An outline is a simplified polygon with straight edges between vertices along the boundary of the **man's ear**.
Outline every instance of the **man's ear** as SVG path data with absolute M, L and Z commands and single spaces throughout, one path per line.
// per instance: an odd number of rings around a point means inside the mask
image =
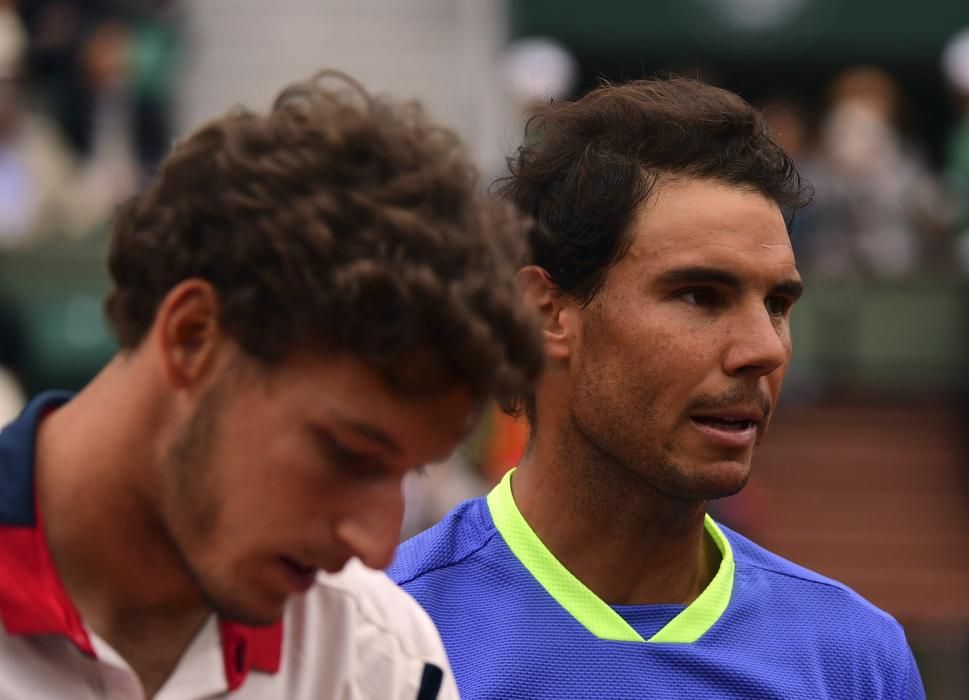
M 529 265 L 519 270 L 516 278 L 523 295 L 525 303 L 538 310 L 542 319 L 543 338 L 547 356 L 552 359 L 565 359 L 569 356 L 571 339 L 574 335 L 574 315 L 572 311 L 573 302 L 570 296 L 566 294 L 553 282 L 545 269 L 535 265 Z
M 219 322 L 220 307 L 218 293 L 209 282 L 195 277 L 180 282 L 167 293 L 158 308 L 153 325 L 152 334 L 160 354 L 166 378 L 173 387 L 188 388 L 198 384 L 209 374 L 216 359 L 217 352 L 224 338 Z

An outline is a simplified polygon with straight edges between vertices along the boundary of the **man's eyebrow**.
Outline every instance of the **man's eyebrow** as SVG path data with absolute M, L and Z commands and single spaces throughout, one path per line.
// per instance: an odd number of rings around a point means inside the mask
M 804 286 L 803 282 L 797 279 L 791 279 L 778 283 L 772 287 L 773 294 L 780 294 L 789 297 L 795 301 L 801 297 L 804 290 Z
M 658 279 L 661 284 L 668 286 L 684 284 L 695 284 L 710 283 L 719 284 L 737 290 L 743 288 L 743 283 L 739 277 L 730 272 L 717 267 L 697 266 L 689 266 L 670 269 L 660 275 Z M 803 294 L 804 286 L 801 280 L 797 278 L 791 278 L 774 284 L 771 288 L 771 293 L 787 296 L 796 300 Z
M 720 268 L 700 266 L 683 267 L 673 268 L 662 273 L 658 279 L 661 284 L 667 285 L 709 283 L 715 283 L 735 289 L 739 289 L 743 286 L 741 280 L 735 275 Z
M 367 423 L 361 422 L 338 414 L 334 414 L 334 418 L 345 428 L 350 430 L 370 440 L 378 443 L 391 451 L 394 455 L 398 456 L 402 454 L 403 450 L 397 442 L 383 431 Z

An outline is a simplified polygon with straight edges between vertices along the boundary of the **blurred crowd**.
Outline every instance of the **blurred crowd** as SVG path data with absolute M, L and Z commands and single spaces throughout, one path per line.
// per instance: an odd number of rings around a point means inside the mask
M 102 231 L 115 206 L 144 184 L 171 141 L 170 106 L 180 61 L 180 20 L 175 3 L 161 0 L 0 0 L 0 257 L 62 244 L 66 239 L 93 238 Z M 27 349 L 23 335 L 23 314 L 0 278 L 0 423 L 13 416 L 24 399 L 20 386 Z M 36 280 L 39 289 L 53 280 Z
M 816 188 L 815 203 L 791 225 L 801 273 L 815 277 L 845 279 L 895 279 L 920 274 L 956 273 L 969 274 L 969 31 L 950 44 L 943 63 L 958 119 L 949 139 L 940 166 L 933 167 L 920 141 L 906 130 L 907 118 L 917 106 L 910 104 L 896 80 L 884 70 L 866 66 L 849 67 L 834 78 L 829 87 L 823 116 L 813 124 L 805 115 L 807 110 L 793 98 L 777 98 L 762 105 L 776 139 L 794 156 L 800 171 Z
M 115 205 L 142 185 L 171 142 L 170 107 L 181 61 L 181 20 L 175 0 L 0 0 L 0 248 L 22 247 L 59 237 L 79 237 L 98 229 Z M 802 172 L 817 187 L 815 206 L 792 223 L 803 272 L 830 276 L 897 277 L 948 268 L 969 274 L 969 98 L 969 29 L 950 40 L 941 62 L 957 118 L 941 163 L 929 161 L 918 138 L 907 127 L 918 106 L 911 103 L 892 75 L 876 67 L 849 67 L 834 77 L 820 103 L 808 104 L 797 95 L 780 95 L 761 104 L 777 139 L 794 155 Z M 529 63 L 529 76 L 539 70 Z
M 0 0 L 0 259 L 14 253 L 59 245 L 59 241 L 97 236 L 117 204 L 143 186 L 172 140 L 171 108 L 182 62 L 184 23 L 176 0 Z M 803 275 L 844 280 L 901 279 L 928 274 L 969 275 L 969 29 L 952 37 L 939 63 L 951 95 L 954 119 L 944 154 L 930 157 L 910 125 L 917 110 L 891 73 L 870 65 L 847 67 L 834 77 L 820 100 L 781 92 L 760 104 L 777 140 L 793 155 L 801 171 L 816 187 L 815 203 L 792 220 L 792 235 Z M 516 460 L 524 438 L 520 427 L 490 416 L 476 446 L 460 458 L 474 463 L 471 480 L 440 487 L 462 493 L 481 490 Z M 540 42 L 517 42 L 505 56 L 509 74 L 549 74 L 548 65 L 558 66 L 541 90 L 565 96 L 574 85 L 576 66 Z M 17 337 L 16 312 L 0 278 L 0 423 L 6 415 L 3 400 L 17 383 L 1 369 L 22 365 L 25 349 Z M 513 99 L 528 107 L 527 89 L 509 78 Z M 425 512 L 437 513 L 430 500 Z
M 0 0 L 0 247 L 20 247 L 60 236 L 82 236 L 98 228 L 120 200 L 137 190 L 166 149 L 170 140 L 169 109 L 173 80 L 177 74 L 179 49 L 177 16 L 173 4 L 164 0 L 32 0 L 28 2 Z

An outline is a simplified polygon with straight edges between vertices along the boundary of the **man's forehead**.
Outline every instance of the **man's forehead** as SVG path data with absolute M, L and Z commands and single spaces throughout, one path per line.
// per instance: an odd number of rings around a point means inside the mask
M 667 245 L 655 251 L 653 255 L 644 255 L 642 260 L 654 262 L 658 267 L 677 266 L 696 264 L 719 265 L 749 264 L 758 267 L 771 267 L 786 268 L 790 271 L 796 269 L 796 263 L 792 247 L 789 243 L 766 243 L 762 241 L 726 240 L 718 240 L 714 235 L 705 240 L 699 236 L 692 238 L 687 245 Z
M 793 250 L 784 220 L 776 204 L 756 193 L 715 183 L 694 182 L 687 186 L 664 186 L 637 214 L 630 229 L 629 247 L 624 258 L 634 266 L 661 267 L 687 265 L 736 265 L 741 263 L 767 267 L 787 268 L 786 275 L 796 271 Z
M 766 241 L 757 237 L 719 236 L 714 232 L 697 232 L 683 238 L 666 238 L 660 242 L 634 241 L 625 257 L 617 266 L 616 272 L 623 274 L 623 268 L 638 277 L 662 275 L 672 270 L 698 268 L 721 269 L 743 277 L 758 277 L 792 279 L 800 279 L 792 247 L 788 240 Z

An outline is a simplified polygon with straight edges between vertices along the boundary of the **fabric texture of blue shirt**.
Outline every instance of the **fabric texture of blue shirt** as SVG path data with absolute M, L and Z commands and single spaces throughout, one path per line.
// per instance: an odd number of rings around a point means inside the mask
M 737 563 L 729 603 L 720 618 L 694 643 L 663 643 L 616 641 L 598 638 L 560 605 L 514 554 L 495 525 L 485 498 L 464 502 L 437 525 L 402 544 L 388 573 L 427 610 L 441 633 L 463 698 L 556 698 L 651 698 L 704 699 L 867 700 L 892 699 L 917 700 L 925 697 L 919 673 L 900 624 L 846 586 L 784 560 L 721 525 Z M 612 606 L 645 639 L 682 610 L 682 606 Z

